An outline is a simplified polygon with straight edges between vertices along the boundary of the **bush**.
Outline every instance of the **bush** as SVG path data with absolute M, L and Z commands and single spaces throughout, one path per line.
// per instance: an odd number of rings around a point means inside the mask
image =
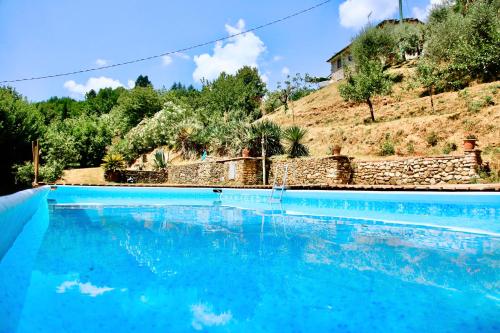
M 282 132 L 280 126 L 268 120 L 263 120 L 251 125 L 248 129 L 246 134 L 247 140 L 246 144 L 251 152 L 251 156 L 262 156 L 262 138 L 264 141 L 264 145 L 266 152 L 266 156 L 271 156 L 276 155 L 283 154 L 284 150 L 281 141 Z
M 387 156 L 394 155 L 395 153 L 395 149 L 394 144 L 392 140 L 389 139 L 391 138 L 386 137 L 386 138 L 382 143 L 380 147 L 379 155 L 383 156 Z
M 155 152 L 154 157 L 154 166 L 156 170 L 162 170 L 166 169 L 167 165 L 165 158 L 164 150 L 163 149 L 159 149 Z
M 25 162 L 24 164 L 14 165 L 14 171 L 17 184 L 25 186 L 30 186 L 34 180 L 34 166 L 32 162 Z M 39 171 L 38 180 L 40 182 L 52 183 L 58 180 L 61 176 L 63 172 L 63 168 L 59 165 L 54 163 L 50 163 L 48 164 L 44 164 L 39 167 Z
M 304 138 L 308 131 L 297 126 L 293 126 L 288 128 L 283 132 L 283 136 L 287 143 L 286 152 L 289 157 L 293 158 L 305 156 L 309 156 L 309 151 L 307 147 L 301 142 Z
M 450 154 L 452 151 L 456 151 L 457 149 L 457 145 L 454 143 L 446 142 L 443 148 L 443 154 Z
M 433 131 L 427 135 L 426 140 L 427 144 L 432 147 L 436 146 L 438 144 L 439 138 L 437 134 Z
M 110 172 L 114 172 L 125 168 L 124 157 L 119 154 L 109 153 L 103 158 L 103 162 L 102 167 L 106 173 Z

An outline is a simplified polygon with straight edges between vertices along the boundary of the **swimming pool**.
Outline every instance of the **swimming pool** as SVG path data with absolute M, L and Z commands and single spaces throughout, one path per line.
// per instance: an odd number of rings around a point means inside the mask
M 430 193 L 287 191 L 282 202 L 268 203 L 269 191 L 224 189 L 220 195 L 210 189 L 89 187 L 59 186 L 55 190 L 45 187 L 18 197 L 0 198 L 0 227 L 6 231 L 0 239 L 0 332 L 175 332 L 179 331 L 242 332 L 493 332 L 500 330 L 500 195 L 492 193 Z

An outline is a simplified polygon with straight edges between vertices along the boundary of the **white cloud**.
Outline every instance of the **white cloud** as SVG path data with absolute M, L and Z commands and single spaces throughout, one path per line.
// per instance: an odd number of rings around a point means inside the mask
M 171 64 L 173 60 L 172 61 L 172 57 L 168 55 L 165 55 L 161 57 L 162 61 L 162 65 L 165 66 L 167 66 Z
M 438 6 L 443 4 L 448 1 L 446 0 L 430 0 L 426 7 L 425 8 L 419 7 L 413 7 L 412 9 L 412 15 L 422 21 L 426 21 L 430 11 L 433 7 Z
M 278 61 L 283 60 L 283 56 L 277 55 L 276 54 L 273 58 L 273 61 L 277 62 Z
M 342 26 L 350 28 L 358 28 L 368 24 L 368 15 L 370 15 L 370 20 L 371 22 L 389 18 L 398 11 L 398 1 L 394 0 L 344 0 L 339 6 L 339 10 L 340 22 Z
M 258 67 L 257 61 L 260 55 L 264 52 L 266 48 L 262 40 L 252 32 L 230 38 L 226 44 L 220 42 L 216 43 L 212 55 L 207 53 L 196 56 L 193 59 L 197 67 L 193 73 L 193 79 L 200 82 L 202 79 L 213 80 L 222 72 L 233 74 L 239 69 L 245 65 L 254 67 Z M 240 19 L 235 27 L 226 24 L 225 29 L 230 36 L 244 31 L 245 27 L 244 19 Z
M 128 80 L 127 84 L 128 88 L 132 89 L 133 88 L 135 87 L 135 81 L 131 80 Z
M 177 52 L 173 54 L 177 55 L 176 56 L 182 59 L 187 60 L 191 59 L 190 56 L 184 53 L 180 52 Z
M 100 58 L 95 61 L 96 65 L 100 66 L 104 66 L 108 64 L 108 61 L 104 59 L 100 59 Z
M 287 67 L 283 67 L 281 71 L 282 75 L 286 76 L 290 74 L 290 69 Z
M 269 76 L 265 74 L 263 74 L 259 77 L 261 77 L 261 79 L 264 83 L 268 83 L 269 79 Z
M 85 84 L 81 84 L 77 83 L 73 80 L 66 81 L 63 86 L 76 96 L 82 96 L 89 91 L 93 89 L 94 91 L 98 92 L 100 89 L 108 87 L 115 88 L 119 87 L 123 87 L 123 85 L 120 81 L 112 79 L 107 77 L 102 76 L 100 77 L 93 77 L 89 78 Z

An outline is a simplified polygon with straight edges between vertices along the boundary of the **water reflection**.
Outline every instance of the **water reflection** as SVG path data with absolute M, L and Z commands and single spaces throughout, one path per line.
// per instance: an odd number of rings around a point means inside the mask
M 182 205 L 177 206 L 137 207 L 125 206 L 67 207 L 54 205 L 50 211 L 50 223 L 37 256 L 29 293 L 25 301 L 23 313 L 24 331 L 63 331 L 69 327 L 94 331 L 134 331 L 155 332 L 201 330 L 210 331 L 372 331 L 425 332 L 493 330 L 499 323 L 495 315 L 499 305 L 499 239 L 488 235 L 452 231 L 440 228 L 420 227 L 335 217 L 287 214 L 283 207 L 272 205 L 259 210 L 244 209 L 222 205 L 204 206 Z

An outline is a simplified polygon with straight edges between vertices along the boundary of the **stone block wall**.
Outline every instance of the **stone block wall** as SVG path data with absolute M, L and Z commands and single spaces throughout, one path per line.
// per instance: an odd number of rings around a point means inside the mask
M 397 160 L 371 161 L 358 161 L 354 163 L 354 172 L 353 183 L 358 184 L 410 185 L 430 185 L 442 183 L 446 183 L 465 184 L 474 182 L 474 179 L 479 178 L 478 169 L 481 163 L 480 154 L 479 150 L 478 151 L 466 152 L 461 156 L 422 157 Z
M 259 184 L 261 181 L 261 174 L 259 171 L 260 159 L 256 158 L 235 158 L 231 159 L 199 162 L 179 165 L 170 165 L 169 172 L 168 182 L 174 184 L 183 184 L 206 185 L 213 184 L 250 185 Z
M 281 184 L 286 165 L 288 165 L 288 172 L 287 185 L 313 185 L 326 184 L 330 185 L 341 184 L 348 184 L 352 177 L 352 170 L 350 160 L 347 156 L 329 156 L 318 158 L 302 158 L 281 160 L 275 159 L 271 159 L 271 169 L 269 179 L 269 184 L 273 183 L 275 176 L 277 176 L 277 181 Z
M 157 184 L 166 183 L 168 180 L 168 173 L 165 171 L 150 171 L 128 170 L 119 170 L 119 181 L 124 183 L 128 182 L 135 183 L 146 183 Z

